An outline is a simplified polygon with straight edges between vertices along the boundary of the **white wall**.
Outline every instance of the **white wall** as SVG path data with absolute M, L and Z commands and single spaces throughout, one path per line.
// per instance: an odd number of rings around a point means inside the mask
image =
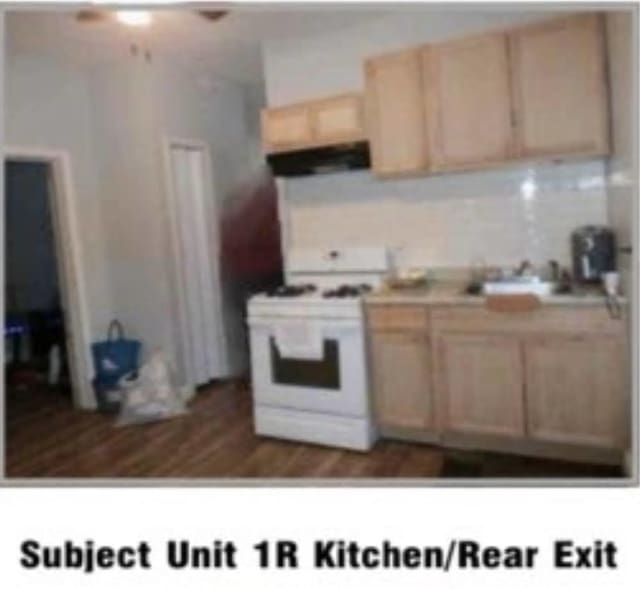
M 200 140 L 208 144 L 212 155 L 213 178 L 218 217 L 210 220 L 210 225 L 219 225 L 221 217 L 230 206 L 232 201 L 238 194 L 237 189 L 256 173 L 261 164 L 256 148 L 257 122 L 249 118 L 254 101 L 261 98 L 255 96 L 255 90 L 226 80 L 205 76 L 194 77 L 168 64 L 158 64 L 154 78 L 155 87 L 154 94 L 159 101 L 159 112 L 158 133 L 175 137 Z M 224 324 L 227 374 L 237 375 L 246 369 L 246 356 L 243 319 L 226 283 L 221 280 L 221 305 L 219 317 Z M 215 240 L 219 246 L 219 234 Z M 220 255 L 216 248 L 215 255 Z
M 7 143 L 11 145 L 66 150 L 71 156 L 84 258 L 83 271 L 86 278 L 92 341 L 102 337 L 111 318 L 120 317 L 132 336 L 143 339 L 148 349 L 163 348 L 173 360 L 177 357 L 176 342 L 175 294 L 171 282 L 161 139 L 168 135 L 207 142 L 212 149 L 216 195 L 223 209 L 239 183 L 245 181 L 258 166 L 251 138 L 257 134 L 246 127 L 245 89 L 232 83 L 209 79 L 199 80 L 167 64 L 147 64 L 129 57 L 116 64 L 86 69 L 41 55 L 9 55 L 6 76 Z M 244 356 L 238 316 L 222 311 L 231 348 L 228 358 L 228 371 L 235 374 L 243 368 Z
M 399 267 L 412 266 L 444 267 L 466 266 L 479 258 L 490 264 L 514 265 L 526 257 L 539 265 L 555 259 L 566 265 L 569 261 L 569 232 L 581 224 L 607 222 L 606 182 L 603 161 L 585 163 L 517 165 L 490 170 L 399 180 L 377 180 L 368 172 L 352 172 L 320 177 L 286 180 L 285 185 L 289 246 L 322 247 L 350 244 L 370 244 L 383 245 L 394 249 Z M 347 29 L 303 39 L 272 41 L 263 48 L 268 105 L 278 105 L 350 90 L 363 90 L 363 61 L 366 57 L 409 46 L 463 35 L 477 31 L 499 29 L 520 22 L 549 17 L 549 12 L 505 12 L 498 8 L 482 12 L 416 9 Z
M 413 6 L 398 9 L 398 14 L 332 32 L 313 35 L 303 38 L 287 38 L 270 40 L 263 45 L 263 54 L 267 103 L 273 106 L 349 91 L 358 91 L 364 87 L 363 61 L 368 57 L 395 50 L 484 30 L 503 28 L 515 23 L 543 18 L 551 14 L 547 6 L 545 11 L 508 11 L 497 7 L 482 11 L 470 11 L 468 7 L 434 8 Z
M 85 287 L 90 303 L 90 330 L 93 340 L 101 335 L 112 312 L 112 305 L 104 245 L 104 235 L 101 220 L 101 207 L 96 184 L 96 170 L 91 127 L 92 114 L 87 73 L 80 69 L 51 60 L 46 57 L 7 55 L 5 70 L 5 141 L 9 146 L 29 147 L 68 151 L 70 155 L 83 254 L 82 271 L 86 281 Z
M 214 186 L 218 212 L 221 214 L 235 186 L 244 180 L 252 171 L 243 89 L 231 83 L 207 78 L 194 78 L 167 63 L 147 63 L 142 59 L 132 59 L 126 62 L 97 68 L 92 73 L 93 100 L 95 109 L 95 135 L 101 169 L 100 179 L 103 195 L 109 261 L 114 293 L 114 311 L 149 348 L 162 348 L 180 369 L 178 346 L 177 302 L 172 269 L 165 190 L 165 173 L 162 149 L 163 141 L 168 137 L 201 141 L 209 144 L 212 153 Z M 239 318 L 226 311 L 228 300 L 223 296 L 220 318 L 224 323 L 227 344 L 226 373 L 233 374 L 241 370 L 244 356 L 236 335 L 242 332 Z M 211 226 L 219 223 L 219 217 L 208 220 Z M 212 254 L 218 256 L 218 247 L 214 242 Z M 217 231 L 212 227 L 214 241 Z
M 262 148 L 260 113 L 266 104 L 265 86 L 260 84 L 258 85 L 251 85 L 246 87 L 246 106 L 247 130 L 249 139 L 251 154 L 251 158 L 255 166 L 264 166 L 265 160 Z
M 607 166 L 608 176 L 609 216 L 617 235 L 620 247 L 629 246 L 633 243 L 633 219 L 637 217 L 637 180 L 638 176 L 636 134 L 638 121 L 637 106 L 637 79 L 634 73 L 637 63 L 634 64 L 634 33 L 633 12 L 617 12 L 608 14 L 607 23 L 607 33 L 609 53 L 609 70 L 611 94 L 612 128 L 612 155 Z M 631 257 L 627 255 L 620 255 L 619 263 L 627 290 L 630 284 Z
M 608 179 L 609 215 L 618 237 L 619 245 L 623 247 L 633 245 L 634 249 L 633 257 L 625 254 L 618 255 L 618 264 L 621 274 L 623 291 L 632 297 L 632 317 L 630 322 L 631 358 L 638 358 L 638 343 L 637 332 L 633 328 L 638 322 L 638 278 L 640 271 L 638 252 L 638 155 L 637 132 L 638 128 L 637 29 L 636 11 L 610 13 L 607 18 L 607 34 L 609 54 L 609 75 L 612 119 L 612 155 L 608 163 Z M 635 475 L 636 464 L 629 448 L 625 458 L 625 469 L 631 475 Z M 635 391 L 637 396 L 638 385 L 636 376 Z
M 98 188 L 101 194 L 106 249 L 110 273 L 114 316 L 121 320 L 131 335 L 144 341 L 146 349 L 162 348 L 171 358 L 174 352 L 170 307 L 171 297 L 166 269 L 168 250 L 164 245 L 165 218 L 162 197 L 162 170 L 158 167 L 159 147 L 153 143 L 156 121 L 156 109 L 152 97 L 151 81 L 137 60 L 132 59 L 116 65 L 97 68 L 91 72 L 91 96 L 93 108 L 92 130 L 98 167 Z

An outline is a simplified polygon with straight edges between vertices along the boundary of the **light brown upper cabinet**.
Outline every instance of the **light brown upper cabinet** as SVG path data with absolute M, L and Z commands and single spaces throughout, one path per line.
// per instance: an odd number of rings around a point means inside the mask
M 309 105 L 293 105 L 275 108 L 264 109 L 261 114 L 263 144 L 266 152 L 284 151 L 306 145 L 313 141 L 313 133 Z
M 605 155 L 609 151 L 608 109 L 602 17 L 588 12 L 498 32 L 427 45 L 369 59 L 365 62 L 367 124 L 371 143 L 373 172 L 382 177 L 423 172 L 485 167 L 521 159 L 563 158 Z
M 385 176 L 405 175 L 427 170 L 428 164 L 427 139 L 425 129 L 425 108 L 422 81 L 421 54 L 419 48 L 371 58 L 365 62 L 365 102 L 373 171 L 376 175 Z
M 343 142 L 362 141 L 366 138 L 362 98 L 360 94 L 350 93 L 307 102 L 262 110 L 262 139 L 265 152 L 269 153 L 327 145 Z
M 364 140 L 366 136 L 364 124 L 364 111 L 362 97 L 358 94 L 346 94 L 311 102 L 311 113 L 314 136 L 316 142 L 329 144 L 350 141 Z
M 558 19 L 514 30 L 510 35 L 514 108 L 516 115 L 515 135 L 517 155 L 521 157 L 535 157 L 568 154 L 600 155 L 608 153 L 608 124 L 603 21 L 598 14 L 583 14 Z
M 507 34 L 491 34 L 471 37 L 426 47 L 423 51 L 424 83 L 427 117 L 426 128 L 429 139 L 431 167 L 435 171 L 480 165 L 507 160 L 512 154 L 512 123 Z

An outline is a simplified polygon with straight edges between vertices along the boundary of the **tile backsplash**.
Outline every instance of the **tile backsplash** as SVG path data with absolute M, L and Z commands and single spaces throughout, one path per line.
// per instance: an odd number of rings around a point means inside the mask
M 397 180 L 378 180 L 367 171 L 289 179 L 285 181 L 284 202 L 287 227 L 288 247 L 332 247 L 354 245 L 384 245 L 392 251 L 397 268 L 424 267 L 430 268 L 466 266 L 482 261 L 490 265 L 512 266 L 526 258 L 536 265 L 544 265 L 552 258 L 567 266 L 570 261 L 569 235 L 574 228 L 583 224 L 607 224 L 607 201 L 604 161 L 520 165 L 499 170 L 479 171 Z

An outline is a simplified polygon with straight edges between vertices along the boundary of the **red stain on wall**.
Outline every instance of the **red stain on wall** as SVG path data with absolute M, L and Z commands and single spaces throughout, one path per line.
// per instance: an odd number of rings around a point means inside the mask
M 223 214 L 221 232 L 221 263 L 223 275 L 233 283 L 258 286 L 261 282 L 270 283 L 275 276 L 282 277 L 282 260 L 276 184 L 269 171 L 265 171 L 241 188 L 239 192 L 232 200 L 233 206 Z

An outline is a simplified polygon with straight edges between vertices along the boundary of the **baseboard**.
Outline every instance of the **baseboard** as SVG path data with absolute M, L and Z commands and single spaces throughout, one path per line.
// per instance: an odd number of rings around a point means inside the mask
M 179 393 L 182 400 L 186 405 L 191 402 L 195 396 L 196 392 L 196 388 L 192 385 L 183 385 L 179 387 Z
M 634 470 L 633 455 L 631 450 L 626 450 L 624 454 L 623 463 L 623 469 L 626 476 L 630 478 L 634 478 L 638 475 Z
M 626 471 L 632 467 L 630 455 L 625 454 L 619 449 L 589 447 L 532 440 L 488 435 L 457 433 L 450 432 L 444 433 L 432 432 L 393 427 L 381 426 L 381 437 L 435 445 L 445 448 L 452 448 L 475 451 L 484 451 L 528 456 L 585 463 L 623 466 Z
M 442 444 L 448 447 L 506 453 L 559 460 L 597 464 L 621 466 L 623 459 L 622 451 L 618 449 L 581 446 L 515 438 L 508 439 L 497 436 L 489 436 L 473 434 L 452 433 L 443 436 Z

